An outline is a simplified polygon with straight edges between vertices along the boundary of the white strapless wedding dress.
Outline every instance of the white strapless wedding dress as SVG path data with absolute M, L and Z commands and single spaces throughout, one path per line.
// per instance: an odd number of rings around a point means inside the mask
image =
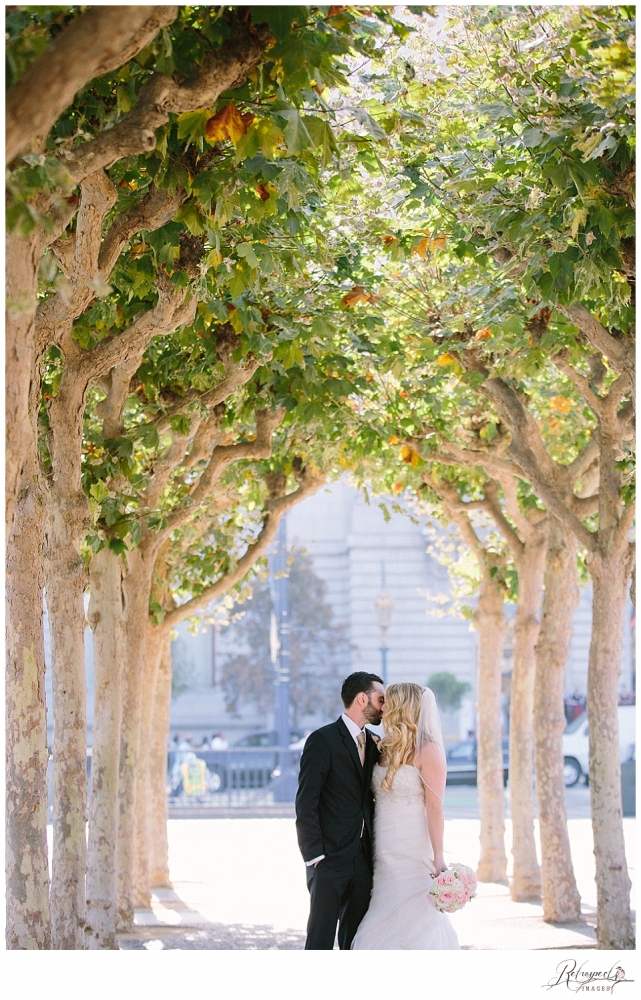
M 459 948 L 457 935 L 448 917 L 437 910 L 428 894 L 432 878 L 422 859 L 434 859 L 427 827 L 424 788 L 420 774 L 412 765 L 402 765 L 396 773 L 390 791 L 382 792 L 380 787 L 387 769 L 378 765 L 374 769 L 372 785 L 376 800 L 374 827 L 374 875 L 371 902 L 352 944 L 353 950 L 450 950 Z

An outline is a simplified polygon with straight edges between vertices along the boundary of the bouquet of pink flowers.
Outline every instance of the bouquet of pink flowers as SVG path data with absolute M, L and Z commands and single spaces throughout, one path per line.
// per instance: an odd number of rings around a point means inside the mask
M 476 895 L 477 881 L 474 871 L 466 865 L 459 863 L 452 864 L 447 870 L 436 875 L 436 871 L 432 861 L 428 860 L 423 862 L 433 875 L 432 886 L 428 892 L 436 907 L 441 912 L 452 913 L 463 907 L 470 900 Z

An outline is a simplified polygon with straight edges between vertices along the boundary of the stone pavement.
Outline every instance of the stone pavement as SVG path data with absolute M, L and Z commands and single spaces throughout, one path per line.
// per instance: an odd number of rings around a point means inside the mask
M 151 910 L 136 912 L 136 932 L 121 937 L 120 948 L 126 950 L 196 949 L 215 950 L 290 950 L 303 949 L 308 908 L 308 896 L 292 818 L 207 818 L 169 820 L 170 870 L 174 888 L 155 891 Z M 579 795 L 570 807 L 569 831 L 576 877 L 582 900 L 582 923 L 566 926 L 543 923 L 540 903 L 513 903 L 507 885 L 480 884 L 477 898 L 451 917 L 464 950 L 490 950 L 590 949 L 595 947 L 596 894 L 591 827 L 583 799 Z M 469 816 L 474 803 L 468 802 L 468 817 L 446 819 L 446 861 L 461 861 L 475 867 L 478 860 L 478 820 Z M 635 872 L 635 819 L 624 819 L 626 850 L 634 894 Z M 467 811 L 463 800 L 477 791 L 468 788 L 458 796 L 454 792 L 446 816 Z M 511 825 L 507 820 L 506 847 L 510 861 Z

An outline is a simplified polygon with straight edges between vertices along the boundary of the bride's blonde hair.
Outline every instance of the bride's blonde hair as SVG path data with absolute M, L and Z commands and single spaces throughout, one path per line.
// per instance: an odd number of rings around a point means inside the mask
M 381 784 L 381 791 L 390 790 L 396 772 L 404 764 L 409 763 L 416 749 L 418 728 L 423 690 L 420 685 L 408 682 L 389 684 L 385 691 L 385 711 L 382 721 L 385 734 L 379 745 L 386 755 L 387 772 Z

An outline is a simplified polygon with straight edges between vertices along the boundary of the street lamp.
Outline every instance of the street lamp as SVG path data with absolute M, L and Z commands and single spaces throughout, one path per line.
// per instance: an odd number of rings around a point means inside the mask
M 385 588 L 385 565 L 383 560 L 382 565 L 382 588 L 379 592 L 374 602 L 376 614 L 377 623 L 381 630 L 381 645 L 380 650 L 381 654 L 382 672 L 383 681 L 386 686 L 387 682 L 387 654 L 388 650 L 387 641 L 387 630 L 391 624 L 394 601 L 390 594 Z

